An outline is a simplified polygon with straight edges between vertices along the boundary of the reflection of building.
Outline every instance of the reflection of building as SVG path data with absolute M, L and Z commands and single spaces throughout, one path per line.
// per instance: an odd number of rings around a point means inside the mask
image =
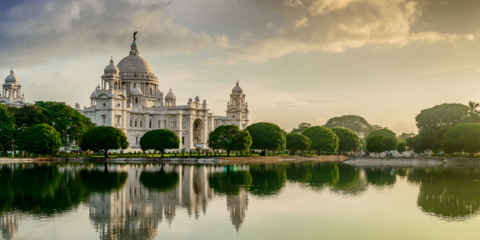
M 248 209 L 248 195 L 244 188 L 242 188 L 239 193 L 240 194 L 236 195 L 227 196 L 227 208 L 230 213 L 230 219 L 233 225 L 236 227 L 237 231 L 238 231 L 245 218 L 247 207 Z
M 22 218 L 22 214 L 19 212 L 13 211 L 15 212 L 4 213 L 0 218 L 0 227 L 2 231 L 2 239 L 8 240 L 10 239 L 14 239 L 17 232 L 18 232 L 19 226 L 20 221 L 21 222 Z
M 180 140 L 180 148 L 190 149 L 199 146 L 204 146 L 210 132 L 220 125 L 233 124 L 245 129 L 248 123 L 249 114 L 248 107 L 243 91 L 238 82 L 230 95 L 230 101 L 227 105 L 226 116 L 216 116 L 208 109 L 206 100 L 201 101 L 197 95 L 193 101 L 191 97 L 185 105 L 177 104 L 177 99 L 171 89 L 165 96 L 160 90 L 159 80 L 155 75 L 149 62 L 140 55 L 137 43 L 135 41 L 131 44 L 129 55 L 122 59 L 116 67 L 112 59 L 105 69 L 101 79 L 101 85 L 97 86 L 91 96 L 91 106 L 79 111 L 99 126 L 112 126 L 120 129 L 126 133 L 130 146 L 139 148 L 139 140 L 147 131 L 155 129 L 169 129 L 175 132 Z
M 152 239 L 156 236 L 158 224 L 165 219 L 170 225 L 176 213 L 176 206 L 185 207 L 189 214 L 194 213 L 198 219 L 201 209 L 205 214 L 207 202 L 213 198 L 213 190 L 209 187 L 207 179 L 209 171 L 208 167 L 180 166 L 174 166 L 164 165 L 163 170 L 167 172 L 175 172 L 179 174 L 179 181 L 176 187 L 166 192 L 148 190 L 141 184 L 139 179 L 142 171 L 159 171 L 162 166 L 149 165 L 144 169 L 125 167 L 119 167 L 116 171 L 127 171 L 129 175 L 125 186 L 120 190 L 109 193 L 93 193 L 87 203 L 90 209 L 90 218 L 97 231 L 99 231 L 101 239 Z

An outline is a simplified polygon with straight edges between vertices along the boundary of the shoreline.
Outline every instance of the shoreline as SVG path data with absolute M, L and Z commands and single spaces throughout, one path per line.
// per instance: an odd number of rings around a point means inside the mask
M 480 167 L 480 159 L 476 158 L 465 158 L 457 157 L 453 158 L 437 157 L 404 157 L 394 158 L 396 157 L 388 158 L 362 158 L 350 159 L 343 162 L 343 163 L 357 167 L 392 167 L 413 168 L 417 167 L 440 168 L 465 168 Z
M 164 164 L 181 164 L 204 165 L 235 165 L 258 164 L 292 163 L 307 162 L 343 162 L 349 159 L 349 156 L 323 155 L 321 156 L 269 156 L 247 157 L 203 157 L 199 158 L 191 157 L 182 157 L 178 158 L 172 157 L 167 158 L 155 157 L 114 157 L 110 158 L 90 157 L 73 157 L 69 158 L 65 157 L 51 158 L 0 158 L 0 165 L 5 164 L 41 163 L 114 163 L 137 164 L 157 163 Z

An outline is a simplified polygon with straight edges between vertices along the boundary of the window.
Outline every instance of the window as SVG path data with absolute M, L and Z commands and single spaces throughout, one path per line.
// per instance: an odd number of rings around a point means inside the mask
M 102 115 L 102 124 L 105 125 L 106 123 L 106 116 L 104 115 Z
M 198 143 L 199 141 L 198 137 L 197 136 L 194 140 L 194 143 Z
M 196 123 L 195 126 L 196 130 L 198 130 L 198 123 Z
M 138 137 L 136 137 L 136 144 L 138 144 Z
M 120 123 L 121 116 L 117 116 L 117 124 L 121 124 Z
M 140 121 L 140 127 L 142 127 L 142 121 Z
M 158 127 L 160 130 L 161 125 L 161 121 L 158 121 Z
M 184 145 L 184 143 L 185 137 L 182 137 L 182 145 Z
M 175 128 L 176 126 L 176 122 L 174 122 L 176 121 L 172 122 L 172 127 Z
M 232 115 L 233 118 L 235 118 L 235 115 Z
M 106 105 L 107 104 L 103 103 L 103 107 L 106 107 Z
M 137 121 L 135 121 L 135 127 L 137 127 Z
M 133 125 L 132 123 L 134 122 L 131 120 L 130 121 L 130 127 L 134 126 Z
M 152 122 L 150 120 L 149 124 L 149 128 L 152 128 Z

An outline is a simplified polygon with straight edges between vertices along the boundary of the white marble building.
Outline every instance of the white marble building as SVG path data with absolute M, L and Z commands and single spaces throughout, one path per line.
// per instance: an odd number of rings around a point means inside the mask
M 125 132 L 131 148 L 139 148 L 140 138 L 148 131 L 155 129 L 169 129 L 175 132 L 180 140 L 180 148 L 192 149 L 198 147 L 205 148 L 209 133 L 218 126 L 235 124 L 241 129 L 247 128 L 249 116 L 248 106 L 242 89 L 237 82 L 231 93 L 225 116 L 215 116 L 208 108 L 206 100 L 201 101 L 198 95 L 193 101 L 191 97 L 185 105 L 180 105 L 171 88 L 166 95 L 160 91 L 159 80 L 155 75 L 149 62 L 140 56 L 137 44 L 133 42 L 128 56 L 123 58 L 116 67 L 112 59 L 101 77 L 101 84 L 97 86 L 91 96 L 91 106 L 81 110 L 77 103 L 77 109 L 99 126 L 112 126 L 120 129 Z
M 20 85 L 19 80 L 15 75 L 13 69 L 10 71 L 10 75 L 6 77 L 5 82 L 2 86 L 3 90 L 1 94 L 0 95 L 0 104 L 3 104 L 8 106 L 21 107 L 25 105 L 25 98 L 21 91 L 22 86 Z

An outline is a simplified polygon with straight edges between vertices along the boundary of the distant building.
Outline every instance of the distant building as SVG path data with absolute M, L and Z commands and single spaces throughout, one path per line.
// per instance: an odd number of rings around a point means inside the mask
M 13 69 L 10 71 L 10 75 L 6 77 L 5 82 L 2 86 L 3 90 L 1 94 L 0 95 L 0 104 L 3 104 L 8 106 L 21 107 L 25 105 L 25 98 L 23 93 L 22 95 L 21 88 L 22 86 L 20 85 L 19 80 L 15 75 Z
M 226 111 L 226 116 L 216 116 L 208 109 L 206 100 L 201 101 L 197 95 L 193 101 L 191 97 L 185 105 L 178 105 L 176 97 L 171 88 L 165 96 L 159 89 L 159 81 L 153 72 L 152 68 L 148 61 L 140 56 L 137 43 L 133 42 L 128 56 L 124 58 L 115 67 L 113 58 L 101 77 L 101 84 L 97 86 L 91 95 L 91 106 L 79 111 L 99 126 L 112 126 L 120 129 L 126 134 L 130 147 L 139 148 L 139 140 L 147 131 L 155 129 L 169 129 L 175 132 L 180 140 L 180 148 L 192 149 L 198 147 L 204 148 L 210 132 L 220 125 L 237 125 L 241 129 L 246 129 L 249 119 L 249 111 L 243 90 L 239 85 L 238 81 L 232 91 Z M 79 110 L 81 106 L 77 104 L 75 108 Z

